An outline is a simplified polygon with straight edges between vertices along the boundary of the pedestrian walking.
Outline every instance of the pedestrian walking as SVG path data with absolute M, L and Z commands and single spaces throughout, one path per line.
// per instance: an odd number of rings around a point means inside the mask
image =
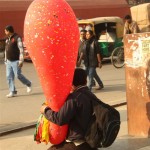
M 27 92 L 30 93 L 32 89 L 31 88 L 31 81 L 30 81 L 22 74 L 21 67 L 22 69 L 24 59 L 23 54 L 23 45 L 21 37 L 16 33 L 15 34 L 14 30 L 13 26 L 9 25 L 5 27 L 5 33 L 7 37 L 6 41 L 5 50 L 5 56 L 6 72 L 6 76 L 9 88 L 9 94 L 5 96 L 9 98 L 15 96 L 17 93 L 14 82 L 15 77 L 19 79 L 23 84 L 27 86 Z
M 86 32 L 88 31 L 84 30 L 81 30 L 80 33 L 80 40 L 79 45 L 78 56 L 77 63 L 77 67 L 81 67 L 81 68 L 85 69 L 83 58 L 83 56 L 81 62 L 78 66 L 78 61 L 81 55 L 81 53 L 86 42 Z M 93 86 L 96 86 L 96 83 L 94 79 L 93 80 Z M 84 67 L 83 68 L 83 66 L 84 66 Z
M 81 60 L 81 62 L 78 66 L 78 61 L 80 57 L 83 47 L 86 41 L 86 30 L 81 30 L 80 33 L 79 48 L 78 51 L 77 64 L 76 66 L 79 67 L 81 67 L 82 69 L 83 65 L 83 60 Z
M 96 150 L 96 148 L 91 148 L 89 144 L 85 141 L 85 134 L 88 127 L 87 126 L 88 122 L 91 120 L 92 112 L 92 105 L 90 97 L 87 95 L 85 91 L 90 92 L 87 86 L 86 87 L 87 81 L 87 75 L 86 71 L 80 68 L 76 68 L 75 71 L 72 86 L 73 92 L 68 96 L 66 101 L 59 111 L 57 112 L 53 111 L 51 108 L 46 105 L 42 105 L 41 109 L 40 110 L 43 115 L 50 121 L 60 126 L 67 124 L 68 124 L 69 128 L 68 129 L 68 133 L 65 141 L 60 144 L 51 146 L 48 150 Z
M 82 59 L 84 59 L 84 64 L 89 78 L 89 82 L 88 86 L 90 90 L 92 90 L 93 84 L 93 80 L 94 78 L 97 82 L 99 86 L 97 89 L 98 90 L 102 90 L 100 89 L 104 88 L 103 82 L 101 80 L 96 71 L 96 67 L 97 67 L 101 68 L 102 66 L 100 52 L 100 48 L 97 41 L 94 36 L 93 31 L 90 30 L 86 32 L 86 39 L 87 39 L 85 44 L 80 55 L 80 57 L 78 63 L 79 64 L 80 64 Z
M 79 52 L 78 50 L 79 55 L 79 57 L 81 53 L 84 45 L 86 41 L 86 30 L 81 30 L 80 33 L 80 37 L 79 48 Z

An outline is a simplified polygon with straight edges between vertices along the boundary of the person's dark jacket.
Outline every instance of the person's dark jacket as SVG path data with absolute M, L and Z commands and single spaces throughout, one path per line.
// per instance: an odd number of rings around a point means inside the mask
M 7 39 L 6 38 L 6 43 L 5 47 L 6 53 L 6 58 L 11 61 L 14 61 L 19 60 L 20 51 L 17 44 L 17 40 L 19 36 L 18 34 L 14 33 L 12 37 L 9 39 L 11 40 Z
M 93 37 L 88 40 L 86 42 L 82 50 L 83 54 L 84 63 L 86 67 L 97 67 L 98 65 L 97 53 L 98 54 L 100 54 L 100 47 L 97 40 Z
M 67 100 L 62 107 L 59 112 L 55 112 L 53 111 L 49 108 L 46 109 L 44 114 L 47 119 L 52 122 L 56 124 L 61 126 L 67 124 L 69 125 L 67 140 L 73 141 L 84 140 L 84 136 L 87 128 L 87 125 L 90 120 L 90 118 L 92 114 L 92 106 L 90 100 L 90 98 L 86 95 L 82 93 L 83 90 L 87 90 L 90 92 L 88 88 L 89 87 L 82 87 L 68 96 Z

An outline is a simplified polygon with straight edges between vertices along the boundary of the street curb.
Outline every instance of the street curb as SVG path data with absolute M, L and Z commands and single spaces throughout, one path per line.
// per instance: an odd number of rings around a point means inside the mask
M 21 127 L 16 128 L 9 130 L 0 132 L 0 137 L 10 134 L 22 131 L 27 130 L 33 128 L 37 127 L 36 126 L 36 122 L 32 123 L 32 124 Z M 115 108 L 123 106 L 127 104 L 127 102 L 121 102 L 121 103 L 110 105 Z
M 3 136 L 8 135 L 6 134 L 11 134 L 17 132 L 18 132 L 29 129 L 34 128 L 36 125 L 36 121 L 35 123 L 21 127 L 15 128 L 13 129 L 0 132 L 0 137 Z
M 117 107 L 120 107 L 128 104 L 126 103 L 128 102 L 121 102 L 121 103 L 110 105 L 115 108 Z

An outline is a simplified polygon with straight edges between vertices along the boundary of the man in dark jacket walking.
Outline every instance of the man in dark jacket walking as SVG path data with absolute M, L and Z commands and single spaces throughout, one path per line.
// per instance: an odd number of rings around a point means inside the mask
M 62 143 L 58 145 L 54 145 L 47 150 L 50 150 L 97 150 L 92 148 L 86 143 L 86 142 L 84 137 L 87 129 L 87 125 L 91 118 L 92 114 L 92 108 L 91 101 L 88 95 L 86 95 L 84 91 L 86 91 L 90 92 L 87 86 L 86 87 L 87 79 L 87 75 L 86 71 L 78 67 L 75 71 L 74 75 L 73 84 L 73 91 L 68 97 L 66 101 L 59 111 L 57 112 L 53 111 L 52 109 L 45 105 L 44 104 L 41 108 L 41 113 L 50 121 L 56 124 L 61 126 L 67 124 L 69 125 L 68 134 L 65 141 Z
M 18 34 L 14 33 L 14 29 L 13 26 L 10 25 L 6 26 L 5 31 L 6 37 L 7 35 L 5 50 L 5 57 L 6 71 L 6 75 L 9 87 L 10 94 L 6 95 L 8 98 L 15 96 L 17 93 L 14 83 L 14 77 L 18 78 L 21 82 L 27 86 L 27 92 L 30 93 L 31 91 L 31 81 L 30 81 L 26 78 L 25 78 L 21 72 L 21 69 L 23 65 L 23 59 L 24 61 L 23 54 L 23 44 L 21 39 Z

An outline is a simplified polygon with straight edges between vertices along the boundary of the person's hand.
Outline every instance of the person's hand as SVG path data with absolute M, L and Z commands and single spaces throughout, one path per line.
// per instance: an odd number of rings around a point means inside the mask
M 44 114 L 45 110 L 48 106 L 46 104 L 42 104 L 40 111 L 43 115 Z
M 21 67 L 23 66 L 23 62 L 19 61 L 18 67 L 22 68 Z
M 99 69 L 100 68 L 102 68 L 102 63 L 100 61 L 98 64 Z

